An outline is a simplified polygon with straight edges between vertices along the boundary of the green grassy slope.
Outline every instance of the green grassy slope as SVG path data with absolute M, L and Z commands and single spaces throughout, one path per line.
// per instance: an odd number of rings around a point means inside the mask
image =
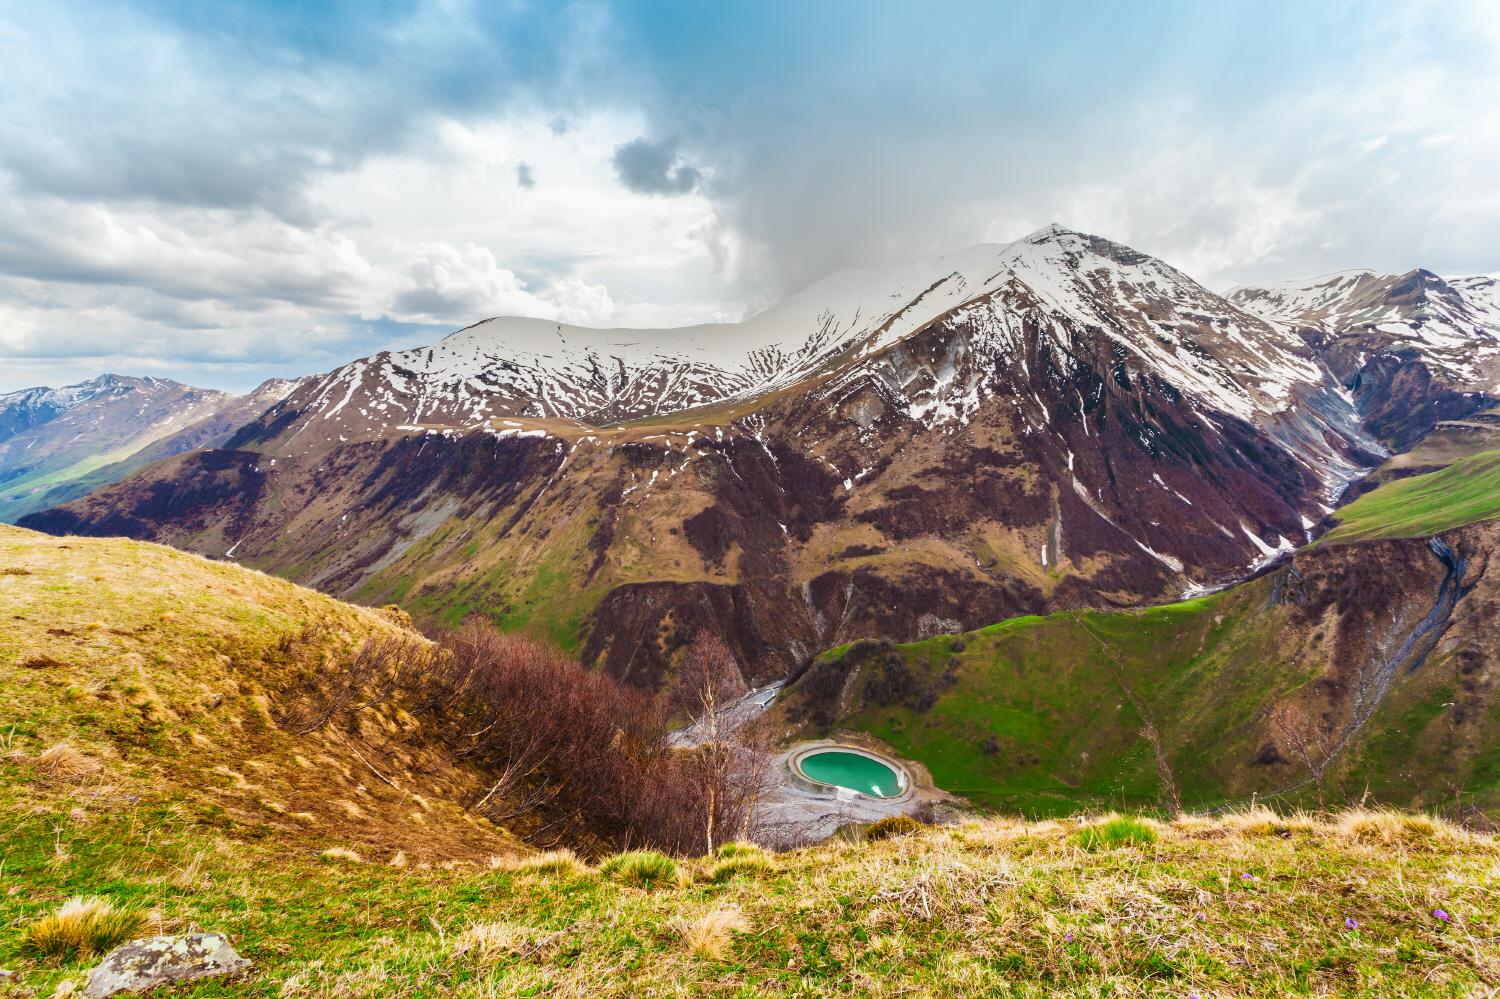
M 1378 802 L 1500 809 L 1500 710 L 1475 669 L 1496 653 L 1490 618 L 1500 607 L 1487 575 L 1465 596 L 1439 646 L 1413 671 L 1405 658 L 1388 683 L 1380 679 L 1383 659 L 1431 609 L 1443 574 L 1438 560 L 1419 542 L 1384 541 L 1305 552 L 1294 566 L 1210 596 L 1148 609 L 1068 612 L 1009 620 L 978 631 L 862 652 L 847 646 L 825 652 L 787 691 L 778 710 L 808 735 L 841 729 L 869 732 L 899 754 L 927 765 L 936 784 L 986 809 L 1037 816 L 1064 815 L 1081 808 L 1160 806 L 1170 800 L 1169 783 L 1192 808 L 1273 795 L 1308 806 L 1317 803 L 1316 765 L 1333 802 L 1368 791 Z M 1454 540 L 1477 568 L 1495 541 L 1493 530 L 1476 527 Z M 1361 718 L 1363 691 L 1377 691 L 1374 711 Z M 1145 730 L 1157 732 L 1159 754 Z
M 1158 797 L 1159 784 L 1153 752 L 1138 733 L 1147 717 L 1179 747 L 1213 746 L 1213 752 L 1184 753 L 1177 777 L 1185 795 L 1200 803 L 1214 798 L 1228 776 L 1218 760 L 1253 755 L 1258 731 L 1249 721 L 1259 703 L 1307 679 L 1266 661 L 1266 626 L 1247 613 L 1256 601 L 1250 594 L 1230 592 L 1137 612 L 1072 612 L 1010 620 L 957 638 L 940 637 L 894 649 L 911 674 L 910 687 L 938 693 L 930 708 L 922 711 L 920 695 L 884 704 L 867 692 L 858 709 L 839 718 L 839 726 L 871 732 L 904 756 L 924 762 L 938 785 L 989 809 L 1035 815 L 1067 814 L 1077 808 L 1149 803 Z M 877 681 L 891 667 L 881 663 L 866 665 L 867 683 Z
M 0 965 L 21 973 L 17 995 L 46 996 L 64 982 L 80 985 L 91 960 L 48 961 L 24 950 L 25 927 L 73 895 L 97 894 L 150 912 L 150 928 L 171 932 L 195 926 L 224 932 L 255 965 L 244 979 L 176 986 L 173 996 L 361 997 L 456 996 L 674 997 L 843 996 L 1423 996 L 1484 994 L 1500 972 L 1500 921 L 1494 901 L 1500 852 L 1495 841 L 1419 817 L 1360 813 L 1325 820 L 1277 818 L 1266 812 L 1154 825 L 1154 842 L 1090 850 L 1076 823 L 990 820 L 866 844 L 837 843 L 768 858 L 745 878 L 709 881 L 710 860 L 684 863 L 680 880 L 647 892 L 587 867 L 542 874 L 507 863 L 450 869 L 270 856 L 262 843 L 227 848 L 154 809 L 138 808 L 110 823 L 82 796 L 21 818 L 3 843 L 5 892 L 0 893 Z M 0 783 L 18 779 L 14 765 L 0 761 Z
M 1340 543 L 1373 538 L 1426 536 L 1468 524 L 1500 517 L 1500 450 L 1490 450 L 1463 458 L 1440 470 L 1387 483 L 1353 501 L 1335 513 L 1338 525 L 1325 539 L 1328 543 Z

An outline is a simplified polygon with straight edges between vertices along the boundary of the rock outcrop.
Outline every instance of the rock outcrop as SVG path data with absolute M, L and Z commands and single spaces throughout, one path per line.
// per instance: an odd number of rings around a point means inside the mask
M 248 970 L 251 962 L 238 954 L 224 935 L 216 933 L 197 933 L 188 935 L 162 936 L 130 942 L 110 952 L 90 973 L 85 990 L 88 999 L 103 999 L 123 992 L 142 993 L 162 985 L 210 977 L 236 975 Z

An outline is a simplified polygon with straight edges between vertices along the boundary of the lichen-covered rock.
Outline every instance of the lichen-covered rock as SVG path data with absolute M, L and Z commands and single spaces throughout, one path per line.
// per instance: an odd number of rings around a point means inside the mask
M 85 992 L 88 999 L 103 999 L 121 992 L 144 992 L 160 985 L 213 976 L 237 974 L 248 968 L 251 962 L 237 954 L 224 935 L 214 933 L 198 933 L 189 935 L 163 936 L 130 942 L 110 952 L 90 974 Z

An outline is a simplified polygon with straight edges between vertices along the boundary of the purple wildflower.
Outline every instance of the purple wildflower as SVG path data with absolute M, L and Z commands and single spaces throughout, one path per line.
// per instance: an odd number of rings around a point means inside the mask
M 1441 908 L 1433 909 L 1433 916 L 1439 920 L 1445 922 L 1451 922 L 1451 915 Z
M 1358 929 L 1360 924 L 1353 917 L 1349 917 L 1344 920 L 1345 928 L 1352 931 Z
M 1069 943 L 1073 942 L 1074 936 L 1071 931 L 1070 931 L 1065 934 L 1065 941 Z

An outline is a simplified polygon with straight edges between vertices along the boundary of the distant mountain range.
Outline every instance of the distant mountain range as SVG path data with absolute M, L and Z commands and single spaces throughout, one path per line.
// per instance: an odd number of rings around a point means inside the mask
M 107 375 L 64 388 L 36 388 L 0 395 L 0 522 L 13 522 L 22 516 L 84 495 L 93 489 L 116 481 L 152 462 L 190 449 L 220 445 L 233 431 L 290 392 L 290 381 L 269 381 L 245 396 L 187 386 L 171 380 Z
M 726 633 L 757 679 L 782 676 L 816 650 L 871 634 L 910 640 L 1030 612 L 1153 603 L 1240 580 L 1312 537 L 1346 485 L 1438 424 L 1477 413 L 1500 397 L 1500 301 L 1493 278 L 1356 272 L 1218 295 L 1158 259 L 1105 239 L 1052 225 L 1008 245 L 983 245 L 903 268 L 837 273 L 742 324 L 663 330 L 591 330 L 532 319 L 489 319 L 425 348 L 375 355 L 274 390 L 284 395 L 188 447 L 24 523 L 45 531 L 138 536 L 248 563 L 365 603 L 396 601 L 422 617 L 451 622 L 475 612 L 546 635 L 616 673 L 653 683 L 699 625 Z

